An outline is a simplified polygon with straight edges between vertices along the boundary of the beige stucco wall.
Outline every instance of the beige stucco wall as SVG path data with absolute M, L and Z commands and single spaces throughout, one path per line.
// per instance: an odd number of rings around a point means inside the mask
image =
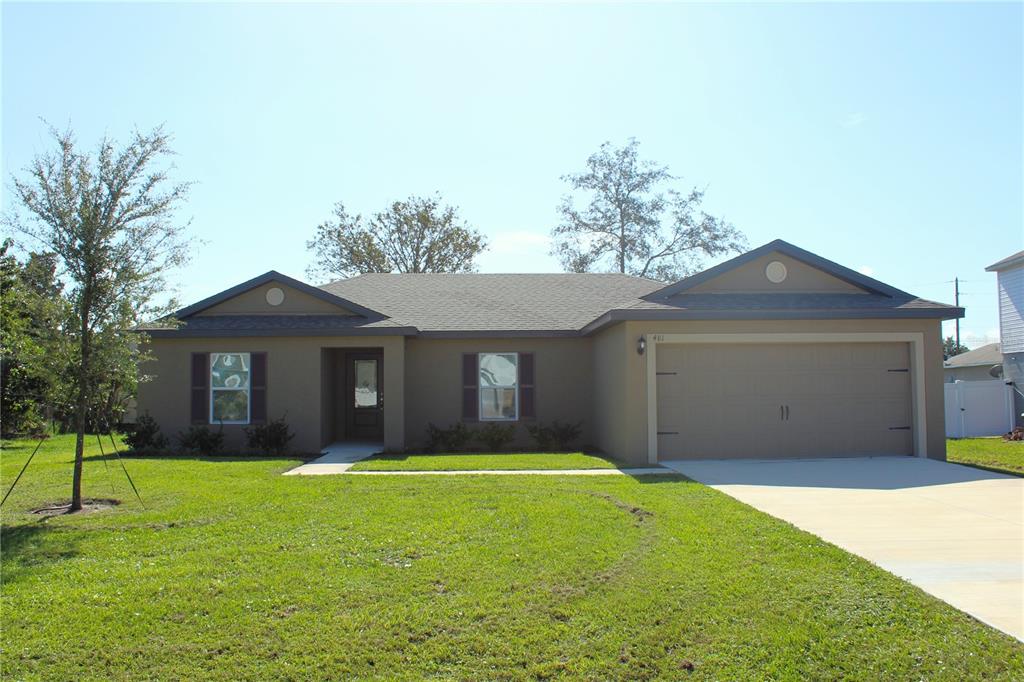
M 865 293 L 864 290 L 790 257 L 779 253 L 770 253 L 691 288 L 687 293 L 729 293 L 744 292 L 775 293 L 790 292 Z M 779 261 L 787 267 L 787 277 L 782 283 L 771 283 L 765 275 L 765 268 L 771 261 Z
M 301 314 L 334 314 L 351 315 L 351 312 L 332 303 L 315 297 L 278 282 L 270 282 L 233 297 L 223 302 L 199 312 L 197 316 L 244 314 L 248 315 L 263 314 L 278 315 Z M 266 301 L 266 292 L 273 288 L 280 288 L 284 293 L 283 303 L 273 307 Z
M 647 463 L 647 426 L 646 359 L 635 352 L 637 339 L 652 334 L 724 333 L 871 332 L 922 332 L 924 337 L 926 436 L 928 457 L 945 460 L 945 438 L 943 400 L 943 374 L 940 323 L 934 320 L 838 320 L 816 321 L 773 320 L 769 321 L 707 321 L 627 322 L 602 332 L 594 339 L 594 395 L 622 397 L 616 405 L 616 399 L 601 399 L 594 402 L 594 422 L 602 425 L 595 435 L 595 445 L 613 456 L 635 464 Z M 619 367 L 615 361 L 616 348 L 621 349 L 626 367 Z
M 582 444 L 591 443 L 592 423 L 591 405 L 593 398 L 592 383 L 591 342 L 589 338 L 432 339 L 411 337 L 407 341 L 405 390 L 407 447 L 414 448 L 423 446 L 427 424 L 431 422 L 444 428 L 461 420 L 462 390 L 462 355 L 466 353 L 489 352 L 529 352 L 534 353 L 536 422 L 583 422 Z M 529 447 L 531 442 L 522 423 L 516 429 L 516 447 Z
M 197 352 L 266 352 L 268 365 L 267 402 L 269 419 L 285 416 L 296 436 L 290 446 L 297 452 L 317 452 L 325 443 L 321 420 L 322 407 L 328 395 L 322 363 L 322 350 L 326 348 L 382 348 L 384 352 L 384 393 L 385 397 L 384 436 L 386 448 L 400 449 L 404 442 L 405 416 L 404 384 L 405 380 L 404 338 L 398 336 L 368 337 L 276 337 L 221 339 L 151 339 L 149 349 L 155 360 L 141 364 L 140 372 L 154 378 L 139 385 L 138 413 L 147 411 L 156 419 L 165 434 L 172 438 L 190 426 L 190 390 L 191 354 Z M 237 449 L 245 446 L 244 425 L 224 425 L 226 448 Z

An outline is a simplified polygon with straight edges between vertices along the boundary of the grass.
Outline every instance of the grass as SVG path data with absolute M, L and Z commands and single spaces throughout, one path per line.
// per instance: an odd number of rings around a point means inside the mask
M 205 458 L 131 459 L 125 462 L 145 502 L 135 501 L 116 462 L 98 458 L 94 442 L 85 465 L 86 496 L 120 498 L 124 503 L 105 512 L 40 519 L 28 510 L 68 496 L 71 440 L 60 437 L 46 444 L 3 509 L 2 666 L 4 679 L 480 679 L 848 679 L 1024 679 L 1024 646 L 853 555 L 682 477 L 411 477 L 279 476 L 299 460 Z M 6 487 L 30 452 L 29 444 L 14 442 L 2 452 L 2 476 Z
M 464 453 L 442 454 L 378 455 L 358 463 L 351 468 L 355 471 L 416 471 L 471 470 L 522 470 L 527 469 L 548 470 L 571 469 L 614 469 L 617 465 L 613 462 L 598 456 L 577 452 L 573 453 Z
M 1000 438 L 969 438 L 965 439 L 947 439 L 947 461 L 976 466 L 1017 475 L 1024 475 L 1024 441 L 1004 441 Z

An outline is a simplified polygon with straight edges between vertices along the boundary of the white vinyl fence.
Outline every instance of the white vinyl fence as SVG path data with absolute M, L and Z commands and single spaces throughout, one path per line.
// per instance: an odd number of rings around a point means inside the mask
M 990 381 L 960 381 L 944 384 L 945 416 L 946 436 L 952 438 L 975 437 L 1003 435 L 1014 427 L 1012 386 L 1006 385 L 1002 380 L 997 379 Z

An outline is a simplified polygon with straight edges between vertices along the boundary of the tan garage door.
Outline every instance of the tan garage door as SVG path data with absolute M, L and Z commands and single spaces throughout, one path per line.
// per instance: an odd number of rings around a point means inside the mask
M 788 344 L 699 344 L 657 345 L 658 459 L 717 458 L 766 458 L 911 454 L 913 447 L 908 343 L 842 343 Z

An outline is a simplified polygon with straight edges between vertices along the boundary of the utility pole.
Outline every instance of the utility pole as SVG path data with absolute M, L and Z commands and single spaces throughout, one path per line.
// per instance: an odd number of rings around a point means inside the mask
M 956 351 L 959 352 L 960 346 L 960 320 L 959 317 L 955 319 L 955 333 Z M 954 296 L 955 306 L 959 308 L 959 282 L 958 277 L 955 277 L 954 282 Z

